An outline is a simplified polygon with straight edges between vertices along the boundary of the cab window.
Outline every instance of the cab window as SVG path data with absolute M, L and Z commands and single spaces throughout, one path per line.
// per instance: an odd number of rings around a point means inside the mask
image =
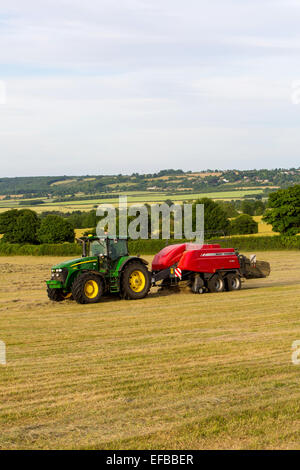
M 110 239 L 109 242 L 109 255 L 112 260 L 118 259 L 119 258 L 123 256 L 127 256 L 128 254 L 127 241 L 125 240 L 118 240 Z
M 107 253 L 106 242 L 103 240 L 95 240 L 91 242 L 90 243 L 89 256 L 97 256 L 106 255 Z

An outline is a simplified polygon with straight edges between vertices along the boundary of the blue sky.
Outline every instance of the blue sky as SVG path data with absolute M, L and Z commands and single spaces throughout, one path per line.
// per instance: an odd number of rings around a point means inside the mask
M 209 0 L 97 0 L 42 0 L 11 0 L 0 6 L 0 79 L 6 88 L 6 104 L 0 104 L 0 136 L 1 176 L 8 176 L 150 172 L 166 168 L 180 168 L 194 171 L 209 168 L 266 168 L 299 166 L 300 140 L 299 124 L 300 106 L 292 102 L 292 85 L 300 80 L 300 0 Z

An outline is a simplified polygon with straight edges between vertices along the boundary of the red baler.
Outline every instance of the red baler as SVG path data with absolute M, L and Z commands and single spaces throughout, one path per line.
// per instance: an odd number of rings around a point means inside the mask
M 169 287 L 178 285 L 180 281 L 187 281 L 194 293 L 202 293 L 207 290 L 211 292 L 220 292 L 224 290 L 239 290 L 241 287 L 241 278 L 258 278 L 267 277 L 270 273 L 270 267 L 269 263 L 262 261 L 257 262 L 255 254 L 249 259 L 245 256 L 240 254 L 233 248 L 223 248 L 218 244 L 209 244 L 201 245 L 193 243 L 185 243 L 181 244 L 169 245 L 156 254 L 152 263 L 152 284 L 155 285 L 162 280 L 161 286 Z

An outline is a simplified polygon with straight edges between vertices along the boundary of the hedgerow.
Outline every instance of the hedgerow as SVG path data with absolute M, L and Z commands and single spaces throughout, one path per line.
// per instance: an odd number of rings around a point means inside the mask
M 210 241 L 209 243 L 220 243 L 222 247 L 234 248 L 240 251 L 258 251 L 281 250 L 296 250 L 300 249 L 300 236 L 289 237 L 275 236 L 242 236 L 238 237 L 230 237 L 219 240 Z M 35 256 L 80 256 L 82 251 L 81 246 L 74 243 L 53 244 L 27 245 L 13 244 L 0 242 L 0 256 L 22 256 L 26 255 Z M 188 240 L 174 240 L 170 241 L 162 240 L 129 240 L 129 253 L 133 255 L 142 254 L 149 255 L 153 255 L 170 243 L 183 243 Z

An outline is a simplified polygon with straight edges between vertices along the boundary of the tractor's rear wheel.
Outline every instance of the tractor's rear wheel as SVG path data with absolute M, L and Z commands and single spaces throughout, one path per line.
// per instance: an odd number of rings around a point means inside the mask
M 148 270 L 144 264 L 136 262 L 128 264 L 125 268 L 122 275 L 122 292 L 124 297 L 128 299 L 141 299 L 145 297 L 148 293 L 150 289 L 150 274 Z
M 104 286 L 101 277 L 96 274 L 92 273 L 83 273 L 76 278 L 73 284 L 72 289 L 72 294 L 77 303 L 83 304 L 94 303 L 99 302 L 103 294 L 104 290 Z
M 63 293 L 63 289 L 57 288 L 51 288 L 47 287 L 47 293 L 50 300 L 53 301 L 59 302 L 64 300 L 66 299 L 66 295 Z
M 226 287 L 228 291 L 240 290 L 241 288 L 241 279 L 239 275 L 231 273 L 233 274 L 228 274 L 225 279 Z
M 222 277 L 218 275 L 214 275 L 211 279 L 207 281 L 207 285 L 208 289 L 211 293 L 222 292 L 223 292 L 225 288 L 225 284 L 223 279 Z

